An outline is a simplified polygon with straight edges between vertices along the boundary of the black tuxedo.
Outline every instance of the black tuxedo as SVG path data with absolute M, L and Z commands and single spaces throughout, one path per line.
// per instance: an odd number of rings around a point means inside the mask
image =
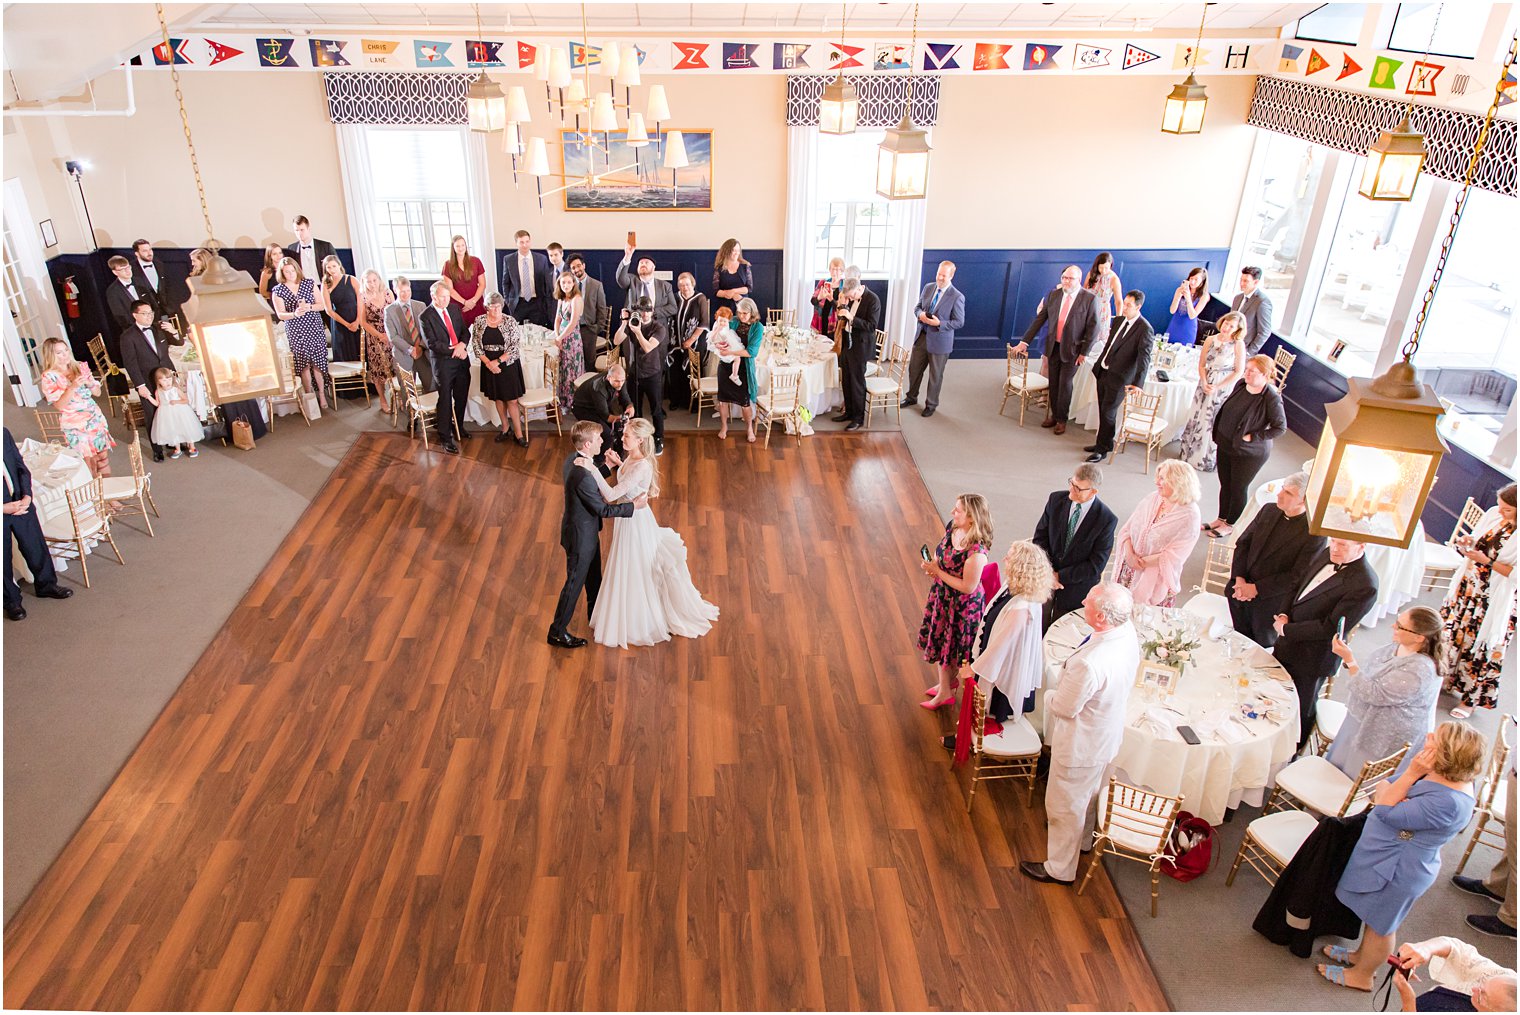
M 160 368 L 175 369 L 169 351 L 169 346 L 185 344 L 184 338 L 171 335 L 160 325 L 156 323 L 150 327 L 154 337 L 151 342 L 141 329 L 134 323 L 122 331 L 120 336 L 121 364 L 135 388 L 144 389 L 157 398 L 154 372 Z M 145 425 L 151 438 L 156 406 L 146 397 L 141 397 L 141 404 Z
M 500 282 L 507 312 L 520 321 L 534 323 L 546 327 L 550 326 L 550 308 L 554 306 L 555 296 L 552 286 L 553 280 L 547 255 L 537 252 L 531 252 L 534 295 L 531 300 L 525 297 L 519 270 L 519 255 L 515 250 L 503 256 Z
M 1058 423 L 1067 422 L 1077 358 L 1087 356 L 1097 339 L 1099 329 L 1095 296 L 1089 289 L 1079 289 L 1073 298 L 1063 327 L 1059 327 L 1060 311 L 1065 294 L 1058 286 L 1048 294 L 1022 339 L 1026 343 L 1031 342 L 1041 329 L 1048 324 L 1045 356 L 1048 365 L 1051 396 L 1051 414 Z
M 44 539 L 35 503 L 24 514 L 5 514 L 3 524 L 5 540 L 0 550 L 4 557 L 3 590 L 4 604 L 7 609 L 16 609 L 22 606 L 19 586 L 14 577 L 11 543 L 13 536 L 33 577 L 34 590 L 42 592 L 57 586 L 56 572 Z M 32 495 L 31 475 L 8 428 L 3 429 L 3 460 L 6 477 L 4 500 L 9 503 Z
M 1325 546 L 1325 538 L 1308 533 L 1308 511 L 1292 518 L 1287 517 L 1275 503 L 1264 506 L 1237 539 L 1232 558 L 1230 582 L 1226 594 L 1234 628 L 1266 648 L 1271 648 L 1277 640 L 1272 618 L 1286 610 L 1291 598 L 1305 578 L 1310 562 Z M 1257 586 L 1257 594 L 1250 602 L 1243 602 L 1233 597 L 1234 581 L 1238 578 Z
M 120 334 L 128 327 L 135 325 L 130 306 L 136 299 L 146 299 L 153 306 L 156 320 L 164 316 L 164 310 L 155 292 L 134 278 L 132 285 L 137 294 L 135 298 L 125 285 L 113 275 L 105 287 L 105 300 L 110 318 L 111 326 L 103 336 L 113 362 L 119 366 L 121 362 Z
M 132 268 L 132 279 L 142 297 L 153 299 L 157 316 L 172 316 L 178 313 L 180 303 L 179 294 L 181 286 L 171 280 L 162 262 L 155 257 L 152 265 L 158 277 L 158 286 L 153 285 L 136 256 L 132 254 L 127 256 Z
M 603 518 L 630 517 L 634 511 L 633 503 L 608 504 L 602 496 L 595 477 L 588 471 L 574 463 L 579 452 L 573 452 L 563 466 L 564 506 L 560 541 L 567 557 L 567 577 L 558 600 L 549 634 L 551 638 L 566 636 L 576 603 L 585 589 L 587 599 L 587 615 L 589 619 L 598 595 L 601 579 L 600 544 L 599 535 Z
M 880 299 L 871 290 L 863 288 L 853 320 L 844 331 L 840 367 L 843 392 L 843 412 L 850 422 L 864 424 L 866 409 L 866 369 L 875 348 L 876 335 L 881 315 Z
M 1377 578 L 1364 556 L 1346 565 L 1306 595 L 1304 591 L 1318 573 L 1331 562 L 1327 548 L 1317 552 L 1293 585 L 1290 603 L 1283 611 L 1289 619 L 1274 649 L 1275 658 L 1291 675 L 1298 692 L 1300 709 L 1300 745 L 1305 742 L 1313 726 L 1318 695 L 1322 686 L 1339 663 L 1331 649 L 1331 640 L 1343 620 L 1345 636 L 1349 635 L 1375 603 L 1378 589 Z
M 1067 540 L 1070 512 L 1074 505 L 1066 491 L 1051 493 L 1032 539 L 1047 555 L 1062 586 L 1044 606 L 1043 619 L 1046 630 L 1058 618 L 1080 607 L 1087 594 L 1099 581 L 1110 556 L 1117 526 L 1117 516 L 1097 497 L 1087 506 L 1069 546 Z
M 1113 319 L 1107 344 L 1093 367 L 1101 422 L 1096 443 L 1099 454 L 1111 452 L 1114 446 L 1117 416 L 1128 385 L 1143 389 L 1148 371 L 1154 342 L 1152 326 L 1141 316 L 1129 323 L 1122 315 Z
M 314 237 L 311 241 L 316 265 L 318 281 L 322 275 L 322 262 L 329 256 L 335 256 L 336 252 L 334 245 L 328 241 Z M 296 261 L 299 266 L 301 262 L 300 249 L 300 242 L 289 244 L 285 249 L 285 255 Z
M 470 376 L 469 358 L 460 359 L 453 355 L 450 333 L 437 307 L 430 304 L 419 316 L 423 337 L 431 361 L 438 394 L 436 425 L 446 447 L 454 442 L 456 428 L 463 434 Z M 471 338 L 459 308 L 452 301 L 445 310 L 458 344 L 467 347 Z

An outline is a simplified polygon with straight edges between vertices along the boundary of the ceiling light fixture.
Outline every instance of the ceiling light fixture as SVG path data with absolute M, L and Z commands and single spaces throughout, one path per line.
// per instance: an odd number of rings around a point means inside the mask
M 845 79 L 841 69 L 836 71 L 836 78 L 825 87 L 819 106 L 819 131 L 824 134 L 843 135 L 855 133 L 859 105 L 857 89 L 853 84 Z M 840 41 L 842 51 L 847 27 L 847 5 L 842 4 Z
M 1195 73 L 1201 48 L 1201 39 L 1209 3 L 1205 3 L 1201 13 L 1197 36 L 1188 64 L 1189 72 L 1185 80 L 1174 86 L 1165 103 L 1161 132 L 1173 134 L 1197 134 L 1201 132 L 1208 101 L 1205 87 L 1196 81 Z
M 466 104 L 470 130 L 486 133 L 504 129 L 508 121 L 507 112 L 507 97 L 499 85 L 482 69 L 479 74 L 471 83 L 466 92 Z M 479 5 L 473 5 L 477 29 L 476 40 L 483 39 Z
M 911 105 L 914 92 L 914 79 L 916 59 L 916 34 L 919 5 L 914 3 L 912 40 L 908 56 L 909 66 L 908 92 L 902 119 L 896 127 L 887 129 L 885 139 L 878 148 L 876 192 L 890 200 L 925 199 L 930 150 L 926 132 L 911 121 Z
M 1411 200 L 1427 153 L 1423 134 L 1413 129 L 1409 120 L 1415 106 L 1411 98 L 1407 104 L 1400 122 L 1392 131 L 1383 131 L 1366 152 L 1363 176 L 1358 193 L 1371 200 L 1407 202 Z M 1444 4 L 1437 7 L 1423 63 L 1428 61 Z

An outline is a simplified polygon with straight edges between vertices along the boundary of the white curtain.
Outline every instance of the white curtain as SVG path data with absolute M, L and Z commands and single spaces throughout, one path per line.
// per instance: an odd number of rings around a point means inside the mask
M 918 301 L 923 257 L 927 198 L 920 200 L 893 201 L 892 214 L 897 217 L 892 255 L 889 265 L 889 294 L 885 327 L 889 343 L 894 346 L 911 346 L 916 330 L 914 308 Z
M 810 319 L 809 302 L 812 296 L 813 275 L 816 270 L 814 252 L 813 222 L 817 201 L 816 164 L 819 133 L 815 126 L 790 126 L 788 130 L 788 168 L 787 211 L 783 255 L 783 307 L 796 309 L 799 325 Z
M 460 127 L 466 154 L 466 173 L 468 192 L 468 215 L 471 226 L 470 247 L 485 265 L 487 291 L 497 291 L 496 262 L 493 213 L 487 164 L 486 142 L 488 138 L 500 139 L 500 134 L 485 134 Z
M 361 273 L 370 268 L 384 272 L 371 173 L 367 126 L 354 124 L 335 125 L 342 178 L 344 183 L 348 228 L 356 272 Z

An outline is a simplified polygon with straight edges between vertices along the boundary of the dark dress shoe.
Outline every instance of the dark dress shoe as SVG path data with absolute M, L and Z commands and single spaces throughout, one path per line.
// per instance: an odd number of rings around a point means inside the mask
M 473 436 L 472 432 L 461 427 L 459 430 L 459 440 L 469 441 Z
M 588 643 L 585 639 L 567 634 L 569 633 L 557 635 L 551 632 L 547 637 L 547 643 L 552 646 L 570 649 L 583 647 Z
M 1090 453 L 1099 451 L 1099 446 L 1095 444 L 1093 445 L 1084 446 L 1083 450 Z
M 663 455 L 665 447 L 663 440 L 657 439 L 655 442 L 655 453 L 657 457 Z
M 906 408 L 917 404 L 917 399 L 910 397 L 906 397 L 900 403 L 900 407 Z
M 1022 874 L 1036 881 L 1043 883 L 1060 885 L 1069 887 L 1075 884 L 1074 880 L 1064 880 L 1055 878 L 1048 874 L 1042 862 L 1025 861 L 1020 863 L 1019 868 Z
M 153 461 L 157 463 L 161 463 L 165 461 L 165 457 L 162 451 L 156 446 L 155 446 L 152 457 Z
M 1062 436 L 1066 431 L 1066 423 L 1060 422 L 1061 423 L 1056 423 L 1053 429 L 1053 433 L 1057 436 Z
M 1498 917 L 1485 914 L 1475 914 L 1466 917 L 1466 923 L 1473 929 L 1486 935 L 1511 939 L 1515 939 L 1517 935 L 1517 929 L 1504 923 Z
M 1450 880 L 1454 886 L 1467 893 L 1503 902 L 1503 897 L 1489 890 L 1481 878 L 1468 877 L 1461 875 L 1455 875 Z
M 516 438 L 516 443 L 525 448 L 529 447 L 530 442 L 526 435 Z
M 856 421 L 852 421 L 844 428 L 846 432 L 851 432 L 863 429 L 863 423 Z
M 448 442 L 442 445 L 442 450 L 446 453 L 453 455 L 457 455 L 460 454 L 460 449 L 456 443 Z
M 850 416 L 845 413 L 840 413 L 830 417 L 832 422 L 839 423 L 846 423 L 850 421 Z
M 8 606 L 4 607 L 4 612 L 6 620 L 17 621 L 24 620 L 27 615 L 25 608 L 19 605 L 14 607 Z
M 1087 463 L 1098 463 L 1104 460 L 1107 454 L 1100 452 L 1095 452 L 1089 455 L 1083 460 Z
M 493 437 L 493 443 L 504 443 L 511 439 L 510 432 L 503 430 Z
M 61 600 L 71 598 L 74 594 L 74 590 L 70 588 L 60 586 L 55 584 L 45 589 L 41 588 L 36 589 L 35 593 L 39 598 L 56 599 Z
M 921 414 L 922 418 L 930 418 L 936 413 L 936 409 L 932 408 L 925 408 Z
M 1057 424 L 1053 417 L 1048 416 L 1041 422 L 1041 427 L 1049 429 L 1055 427 Z
M 940 743 L 948 751 L 953 753 L 956 746 L 956 735 L 952 734 L 941 737 Z

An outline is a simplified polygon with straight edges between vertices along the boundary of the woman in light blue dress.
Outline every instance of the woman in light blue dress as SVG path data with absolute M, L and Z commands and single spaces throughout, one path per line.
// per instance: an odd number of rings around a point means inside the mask
M 1332 983 L 1370 992 L 1374 978 L 1394 949 L 1394 935 L 1408 912 L 1440 874 L 1442 846 L 1467 826 L 1475 805 L 1472 783 L 1486 761 L 1487 745 L 1483 736 L 1464 723 L 1449 720 L 1426 737 L 1423 747 L 1396 781 L 1381 783 L 1372 796 L 1375 805 L 1337 887 L 1335 897 L 1362 920 L 1364 927 L 1359 947 L 1327 946 L 1322 952 L 1332 962 L 1318 964 L 1319 973 Z
M 1419 744 L 1434 727 L 1436 707 L 1441 685 L 1440 661 L 1446 652 L 1440 615 L 1426 607 L 1413 607 L 1396 617 L 1391 644 L 1373 652 L 1362 667 L 1344 641 L 1334 636 L 1331 649 L 1345 664 L 1342 687 L 1346 690 L 1347 715 L 1325 758 L 1351 778 L 1357 778 L 1365 762 L 1386 757 L 1405 744 Z

